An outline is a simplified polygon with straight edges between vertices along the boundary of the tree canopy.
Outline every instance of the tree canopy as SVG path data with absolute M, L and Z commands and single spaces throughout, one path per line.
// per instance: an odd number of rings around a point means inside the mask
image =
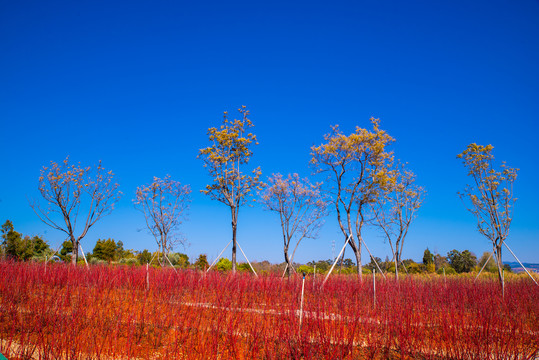
M 485 146 L 472 143 L 457 157 L 462 160 L 464 165 L 473 181 L 459 195 L 469 210 L 476 218 L 478 231 L 488 239 L 492 244 L 498 269 L 498 277 L 503 291 L 504 287 L 502 255 L 502 246 L 508 235 L 509 228 L 512 221 L 514 203 L 516 199 L 513 195 L 513 186 L 519 169 L 508 167 L 503 161 L 498 168 L 494 163 L 495 159 L 492 151 L 494 147 L 490 145 Z
M 66 234 L 67 238 L 72 244 L 72 264 L 76 263 L 78 259 L 80 241 L 85 237 L 89 229 L 101 218 L 111 213 L 120 197 L 119 185 L 114 182 L 114 174 L 104 169 L 100 162 L 94 167 L 83 167 L 79 164 L 70 164 L 68 156 L 63 162 L 59 163 L 51 161 L 50 166 L 42 168 L 39 180 L 39 190 L 45 202 L 44 208 L 37 201 L 31 204 L 34 211 L 40 219 L 47 225 Z M 77 221 L 80 220 L 81 204 L 83 204 L 82 209 L 87 213 L 83 219 L 81 228 L 77 229 Z
M 395 140 L 379 127 L 379 119 L 371 118 L 372 130 L 356 127 L 356 131 L 348 135 L 343 134 L 337 125 L 332 127 L 332 131 L 324 136 L 325 142 L 317 146 L 311 146 L 311 163 L 318 174 L 327 174 L 326 189 L 331 195 L 331 200 L 336 212 L 338 223 L 345 240 L 349 239 L 349 243 L 356 257 L 358 275 L 361 277 L 362 270 L 361 259 L 361 250 L 363 245 L 363 227 L 368 221 L 367 214 L 369 206 L 380 199 L 380 195 L 391 183 L 392 179 L 389 168 L 393 160 L 393 154 L 385 148 Z
M 204 166 L 214 181 L 201 192 L 226 205 L 230 208 L 232 220 L 232 270 L 236 271 L 236 251 L 237 241 L 236 236 L 238 220 L 239 208 L 247 202 L 255 189 L 260 190 L 262 184 L 260 180 L 261 173 L 260 167 L 254 168 L 248 176 L 240 170 L 240 165 L 248 165 L 253 153 L 252 147 L 258 144 L 256 136 L 247 130 L 254 126 L 249 117 L 249 111 L 243 106 L 237 110 L 242 115 L 240 119 L 229 120 L 228 113 L 224 111 L 223 124 L 218 128 L 212 127 L 208 129 L 208 137 L 211 145 L 200 150 L 198 157 L 203 160 Z

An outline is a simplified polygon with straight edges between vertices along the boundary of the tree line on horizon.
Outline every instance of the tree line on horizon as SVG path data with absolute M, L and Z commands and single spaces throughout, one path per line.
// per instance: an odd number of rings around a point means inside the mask
M 402 256 L 406 235 L 426 195 L 425 189 L 415 183 L 416 176 L 408 167 L 408 163 L 398 160 L 388 147 L 396 140 L 380 127 L 380 119 L 370 118 L 372 129 L 358 128 L 347 136 L 337 125 L 333 126 L 320 145 L 311 147 L 311 165 L 315 175 L 324 177 L 323 181 L 314 182 L 297 174 L 273 174 L 263 182 L 261 168 L 249 165 L 258 140 L 250 130 L 253 126 L 247 108 L 243 106 L 238 109 L 240 119 L 231 119 L 225 111 L 221 126 L 208 128 L 209 146 L 201 149 L 198 155 L 212 180 L 201 192 L 227 206 L 231 215 L 231 270 L 236 272 L 237 232 L 239 209 L 254 200 L 259 201 L 265 209 L 276 213 L 279 217 L 282 233 L 283 254 L 288 274 L 295 271 L 294 258 L 300 242 L 304 239 L 317 237 L 324 220 L 330 212 L 336 216 L 344 241 L 343 249 L 335 261 L 339 259 L 347 246 L 351 248 L 355 258 L 355 273 L 362 278 L 362 249 L 367 250 L 370 259 L 378 271 L 382 271 L 381 262 L 371 253 L 363 236 L 364 226 L 375 226 L 383 233 L 391 248 L 393 269 L 397 278 L 404 264 Z M 122 194 L 112 172 L 104 169 L 100 162 L 94 167 L 70 163 L 68 156 L 64 161 L 43 167 L 39 179 L 39 190 L 44 202 L 33 201 L 30 205 L 42 222 L 66 234 L 66 241 L 71 244 L 71 263 L 77 264 L 82 239 L 98 220 L 111 213 Z M 514 202 L 513 187 L 518 169 L 508 167 L 505 163 L 495 166 L 492 145 L 483 146 L 471 143 L 458 157 L 463 163 L 473 181 L 459 195 L 470 212 L 476 217 L 478 231 L 490 240 L 500 282 L 503 288 L 502 246 L 508 234 Z M 154 177 L 152 183 L 137 187 L 133 203 L 143 213 L 147 227 L 154 237 L 159 249 L 155 254 L 158 263 L 163 265 L 170 261 L 167 256 L 183 239 L 178 230 L 189 208 L 191 188 L 167 176 L 163 178 Z M 82 205 L 86 215 L 78 215 Z
M 493 273 L 497 272 L 496 264 L 488 252 L 483 253 L 482 257 L 478 260 L 475 254 L 467 250 L 461 252 L 455 249 L 443 256 L 437 253 L 433 253 L 427 248 L 424 252 L 422 262 L 418 263 L 410 259 L 404 259 L 399 266 L 399 270 L 408 274 L 455 274 L 477 272 L 484 266 L 486 272 Z M 72 253 L 72 242 L 64 241 L 58 251 L 54 251 L 47 242 L 40 236 L 25 236 L 15 230 L 12 222 L 8 219 L 1 227 L 0 255 L 12 260 L 23 261 L 35 261 L 70 262 Z M 86 261 L 93 265 L 104 264 L 145 265 L 160 266 L 156 256 L 159 251 L 151 252 L 146 249 L 139 251 L 131 249 L 124 249 L 123 242 L 109 238 L 97 240 L 93 250 L 85 254 Z M 166 255 L 172 267 L 183 269 L 207 270 L 209 265 L 206 254 L 200 254 L 194 261 L 190 261 L 189 255 L 179 252 L 171 252 Z M 337 259 L 328 259 L 308 262 L 306 264 L 294 263 L 295 271 L 309 274 L 326 274 Z M 377 257 L 364 266 L 362 270 L 364 274 L 372 273 L 379 265 L 381 270 L 387 273 L 395 273 L 394 262 L 387 257 L 384 261 Z M 251 263 L 258 273 L 282 273 L 287 263 L 271 263 L 267 261 L 260 261 Z M 353 274 L 356 265 L 351 258 L 341 258 L 337 265 L 339 274 Z M 215 264 L 214 269 L 223 272 L 232 271 L 232 262 L 225 257 L 221 257 Z M 241 263 L 237 265 L 239 271 L 251 272 L 250 266 L 246 263 Z M 504 264 L 505 271 L 511 271 L 511 266 Z M 79 263 L 84 263 L 83 259 L 79 259 Z

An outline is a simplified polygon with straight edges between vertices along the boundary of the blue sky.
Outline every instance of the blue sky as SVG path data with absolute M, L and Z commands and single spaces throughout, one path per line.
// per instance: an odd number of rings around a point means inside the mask
M 155 241 L 145 229 L 143 216 L 132 207 L 135 188 L 167 174 L 193 188 L 190 214 L 182 230 L 190 244 L 184 251 L 192 258 L 203 252 L 213 259 L 230 239 L 229 209 L 198 192 L 211 180 L 196 157 L 199 149 L 208 145 L 207 128 L 219 125 L 225 110 L 233 114 L 240 105 L 248 106 L 260 145 L 256 148 L 251 164 L 261 167 L 264 174 L 296 172 L 310 177 L 310 146 L 321 143 L 331 124 L 339 124 L 344 132 L 351 133 L 356 126 L 368 127 L 370 116 L 381 118 L 381 127 L 397 139 L 392 148 L 397 158 L 407 162 L 429 194 L 407 237 L 403 257 L 420 260 L 426 247 L 445 255 L 451 249 L 469 249 L 479 256 L 492 247 L 477 233 L 474 218 L 465 209 L 457 195 L 469 180 L 457 156 L 469 143 L 493 144 L 496 158 L 521 169 L 514 188 L 518 199 L 508 243 L 524 262 L 539 262 L 539 236 L 537 179 L 539 175 L 536 134 L 539 127 L 539 1 L 338 1 L 206 2 L 76 1 L 4 1 L 0 3 L 0 112 L 2 169 L 0 179 L 0 222 L 11 219 L 20 233 L 42 235 L 54 246 L 63 240 L 62 234 L 41 224 L 28 205 L 28 199 L 39 199 L 37 188 L 40 167 L 67 157 L 91 166 L 101 159 L 105 167 L 114 171 L 124 194 L 115 211 L 92 228 L 82 243 L 90 251 L 98 237 L 122 240 L 127 248 L 156 250 Z M 257 205 L 239 210 L 238 241 L 252 260 L 282 261 L 282 248 L 278 218 Z M 331 258 L 333 239 L 338 250 L 343 241 L 332 213 L 318 239 L 305 241 L 298 250 L 297 261 Z M 383 258 L 390 253 L 389 246 L 375 230 L 368 230 L 365 239 L 375 255 Z

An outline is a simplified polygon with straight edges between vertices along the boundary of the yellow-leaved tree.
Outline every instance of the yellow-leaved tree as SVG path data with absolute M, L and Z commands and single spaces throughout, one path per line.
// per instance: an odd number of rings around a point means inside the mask
M 249 175 L 239 170 L 241 165 L 246 166 L 251 159 L 253 146 L 258 144 L 256 136 L 247 130 L 254 126 L 249 117 L 249 111 L 243 106 L 237 110 L 241 115 L 240 119 L 231 120 L 225 111 L 222 125 L 218 128 L 213 127 L 208 129 L 208 135 L 211 145 L 200 150 L 198 157 L 204 161 L 204 166 L 214 181 L 201 192 L 228 206 L 231 212 L 232 238 L 232 271 L 236 272 L 236 254 L 237 242 L 236 237 L 239 208 L 247 202 L 255 189 L 260 189 L 261 184 L 260 180 L 261 172 L 259 167 L 255 168 Z
M 473 180 L 472 184 L 467 186 L 459 195 L 466 205 L 468 210 L 476 217 L 478 231 L 491 241 L 498 270 L 499 281 L 503 291 L 504 287 L 502 254 L 502 245 L 507 237 L 512 217 L 513 204 L 517 200 L 513 196 L 513 184 L 516 179 L 518 169 L 507 167 L 504 161 L 497 170 L 494 165 L 493 145 L 484 146 L 472 143 L 457 157 L 462 159 L 464 165 L 468 170 L 468 174 Z
M 395 268 L 395 275 L 398 280 L 398 266 L 402 261 L 402 256 L 404 241 L 408 232 L 411 223 L 416 216 L 416 212 L 421 206 L 426 193 L 424 188 L 415 184 L 415 174 L 411 171 L 406 169 L 403 163 L 397 163 L 395 167 L 389 172 L 391 180 L 379 199 L 371 204 L 373 215 L 373 223 L 382 230 L 390 245 L 393 256 Z
M 385 147 L 395 140 L 379 127 L 379 119 L 371 118 L 372 130 L 356 127 L 356 131 L 348 135 L 344 135 L 337 125 L 332 127 L 332 131 L 324 136 L 325 142 L 320 145 L 311 147 L 311 162 L 314 166 L 317 173 L 327 173 L 327 184 L 331 184 L 329 191 L 336 211 L 338 223 L 346 241 L 347 240 L 355 255 L 356 259 L 358 275 L 362 277 L 361 251 L 363 242 L 362 231 L 363 227 L 368 221 L 367 213 L 371 205 L 380 199 L 380 194 L 390 186 L 392 179 L 389 169 L 393 159 L 392 152 L 388 152 Z

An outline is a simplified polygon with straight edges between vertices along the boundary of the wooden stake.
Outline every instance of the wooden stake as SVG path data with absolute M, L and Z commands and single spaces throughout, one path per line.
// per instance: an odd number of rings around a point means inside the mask
M 150 283 L 149 285 L 149 270 L 148 272 L 149 263 L 147 263 L 146 268 L 146 275 L 147 291 L 149 290 Z
M 445 266 L 443 269 L 444 281 L 444 285 L 446 285 L 446 279 Z
M 302 288 L 301 297 L 300 308 L 300 312 L 299 327 L 301 331 L 302 322 L 303 310 L 304 293 L 305 277 L 306 276 L 305 272 L 303 272 Z
M 504 268 L 502 268 L 502 298 L 504 298 L 505 290 L 505 281 Z
M 377 270 L 373 269 L 373 307 L 376 308 L 376 271 Z

